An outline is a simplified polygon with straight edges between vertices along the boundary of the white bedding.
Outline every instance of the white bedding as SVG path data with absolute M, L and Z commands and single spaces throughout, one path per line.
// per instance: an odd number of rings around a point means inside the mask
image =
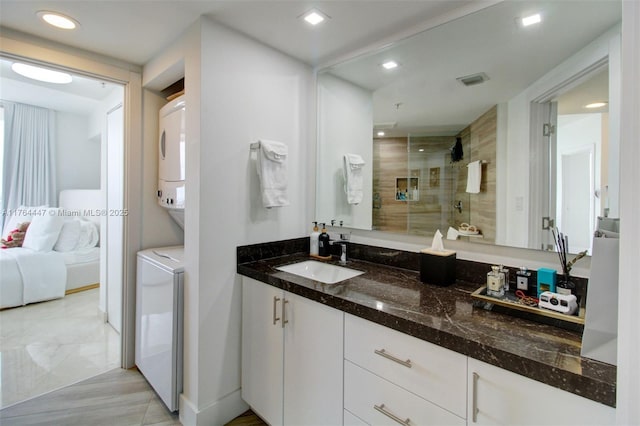
M 30 303 L 63 297 L 65 293 L 67 274 L 64 258 L 61 254 L 53 251 L 47 252 L 40 252 L 24 248 L 0 249 L 0 269 L 1 273 L 0 288 L 0 308 L 19 306 Z
M 99 261 L 100 257 L 100 247 L 93 247 L 93 248 L 77 251 L 67 252 L 61 253 L 64 259 L 64 263 L 67 265 L 71 265 L 92 262 Z
M 65 213 L 65 225 L 58 229 L 58 235 L 52 250 L 43 249 L 39 251 L 23 248 L 0 249 L 0 309 L 64 297 L 65 291 L 84 287 L 99 282 L 100 248 L 96 246 L 99 240 L 99 229 L 100 217 L 96 215 L 83 216 L 88 211 L 101 211 L 102 199 L 100 190 L 65 190 L 60 192 L 60 211 Z

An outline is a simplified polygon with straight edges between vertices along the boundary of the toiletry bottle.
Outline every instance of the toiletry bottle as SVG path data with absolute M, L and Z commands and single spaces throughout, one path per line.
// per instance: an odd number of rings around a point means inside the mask
M 516 272 L 516 289 L 523 291 L 527 295 L 533 295 L 531 278 L 532 274 L 526 267 L 521 267 L 519 271 Z
M 327 257 L 331 255 L 330 248 L 330 238 L 326 231 L 325 223 L 322 223 L 322 229 L 321 233 L 318 238 L 319 244 L 318 242 L 319 247 L 318 248 L 320 257 Z
M 319 222 L 316 221 L 312 222 L 314 225 L 312 233 L 310 235 L 310 255 L 313 256 L 318 256 L 319 254 L 319 237 L 320 233 L 317 225 L 318 223 Z
M 504 275 L 504 287 L 505 293 L 509 291 L 510 287 L 510 278 L 509 269 L 505 267 L 502 265 L 500 265 L 499 269 Z
M 492 271 L 487 273 L 487 295 L 492 297 L 503 298 L 505 294 L 505 280 L 504 273 L 501 272 L 499 266 L 492 266 Z

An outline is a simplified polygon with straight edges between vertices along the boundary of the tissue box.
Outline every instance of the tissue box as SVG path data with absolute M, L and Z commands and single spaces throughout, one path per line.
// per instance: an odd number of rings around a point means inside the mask
M 420 254 L 420 278 L 422 282 L 442 286 L 447 286 L 453 284 L 456 279 L 456 252 L 448 250 L 442 251 L 437 251 L 429 249 L 423 249 Z

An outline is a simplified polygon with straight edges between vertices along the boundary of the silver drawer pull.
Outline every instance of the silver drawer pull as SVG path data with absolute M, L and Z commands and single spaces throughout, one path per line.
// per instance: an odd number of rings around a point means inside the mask
M 374 409 L 375 409 L 396 422 L 402 425 L 406 426 L 410 426 L 410 419 L 406 417 L 406 420 L 403 420 L 392 413 L 391 413 L 385 409 L 385 405 L 383 403 L 379 406 L 374 404 Z
M 274 295 L 273 302 L 273 325 L 275 325 L 277 321 L 281 320 L 279 319 L 281 318 L 277 317 L 276 310 L 277 302 L 281 299 L 275 296 Z
M 477 401 L 477 388 L 478 384 L 479 374 L 475 372 L 473 372 L 472 378 L 472 422 L 475 423 L 477 422 L 477 416 L 479 411 Z
M 389 354 L 383 349 L 377 350 L 379 349 L 375 349 L 374 352 L 376 354 L 398 363 L 406 367 L 411 368 L 412 366 L 410 358 L 405 361 L 404 361 Z

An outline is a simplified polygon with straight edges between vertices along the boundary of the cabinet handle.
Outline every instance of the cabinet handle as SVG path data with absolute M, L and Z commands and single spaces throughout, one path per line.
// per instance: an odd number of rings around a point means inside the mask
M 379 406 L 374 404 L 374 409 L 380 412 L 391 419 L 400 424 L 404 426 L 410 426 L 410 418 L 406 418 L 406 420 L 402 419 L 390 412 L 385 409 L 385 405 L 383 403 Z
M 284 328 L 286 323 L 290 322 L 286 319 L 286 304 L 290 303 L 289 302 L 289 301 L 285 299 L 283 300 L 282 309 L 282 317 L 283 319 L 282 324 L 282 328 Z
M 281 299 L 275 296 L 274 295 L 273 302 L 273 325 L 275 325 L 278 320 L 279 322 L 280 318 L 276 316 L 277 306 L 277 302 L 281 300 Z
M 472 422 L 475 423 L 477 422 L 477 415 L 479 411 L 478 407 L 477 406 L 477 385 L 479 377 L 478 373 L 474 372 L 473 371 L 472 380 Z
M 389 354 L 383 349 L 377 350 L 379 349 L 375 349 L 374 352 L 376 354 L 386 358 L 402 365 L 406 367 L 411 368 L 412 366 L 410 358 L 405 361 L 395 357 L 394 356 Z

